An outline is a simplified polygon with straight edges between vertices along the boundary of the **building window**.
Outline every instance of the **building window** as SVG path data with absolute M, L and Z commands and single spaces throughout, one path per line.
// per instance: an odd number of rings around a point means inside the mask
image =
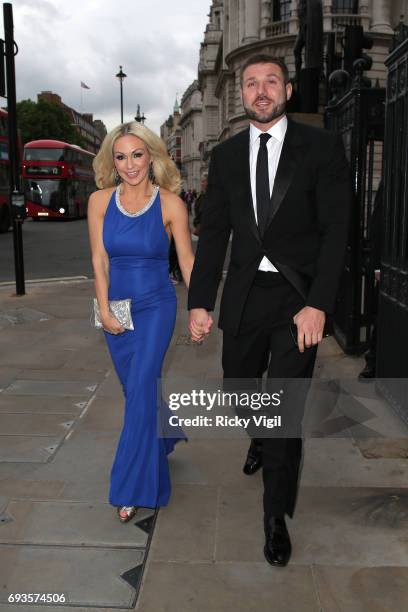
M 332 0 L 332 14 L 358 14 L 359 11 L 358 0 Z
M 272 4 L 273 14 L 273 22 L 284 21 L 289 20 L 291 16 L 291 9 L 290 11 L 291 4 L 291 0 L 273 0 Z

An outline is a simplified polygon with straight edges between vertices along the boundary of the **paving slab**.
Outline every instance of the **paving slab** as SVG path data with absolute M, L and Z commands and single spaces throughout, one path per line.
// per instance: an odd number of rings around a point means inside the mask
M 119 399 L 123 402 L 124 401 L 122 387 L 111 364 L 110 370 L 104 381 L 99 385 L 97 393 L 99 398 L 104 397 Z
M 17 379 L 10 384 L 3 392 L 3 394 L 32 395 L 51 395 L 54 397 L 65 397 L 67 396 L 74 397 L 78 396 L 89 397 L 94 393 L 98 386 L 98 382 L 94 381 L 83 381 L 61 380 L 57 381 L 53 380 L 31 380 Z
M 152 561 L 148 565 L 142 591 L 135 609 L 141 612 L 223 612 L 229 610 L 236 612 L 257 612 L 267 610 L 273 612 L 321 612 L 315 593 L 312 574 L 308 567 L 297 567 L 289 566 L 283 569 L 271 568 L 266 562 L 249 564 L 241 563 L 193 563 L 164 563 Z
M 137 526 L 138 522 L 154 516 L 154 510 L 139 509 L 134 519 L 125 525 L 121 524 L 117 518 L 115 509 L 107 503 L 76 503 L 60 501 L 28 502 L 11 501 L 5 509 L 12 521 L 0 526 L 0 544 L 28 544 L 62 546 L 89 546 L 123 548 L 145 548 L 147 544 L 148 534 Z
M 393 459 L 378 459 L 374 461 L 364 457 L 361 453 L 357 442 L 351 439 L 343 438 L 324 438 L 322 439 L 309 439 L 305 441 L 304 459 L 301 480 L 302 486 L 314 486 L 393 487 L 405 487 L 407 483 L 407 461 L 401 458 Z M 380 440 L 378 444 L 385 443 Z
M 247 488 L 241 485 L 224 485 L 220 487 L 217 517 L 216 546 L 216 562 L 239 562 L 266 563 L 263 554 L 264 540 L 263 523 L 262 486 L 260 482 L 257 488 Z M 296 540 L 293 544 L 293 564 L 297 564 L 295 555 L 297 545 Z M 291 533 L 290 521 L 288 521 L 288 528 Z
M 168 506 L 161 509 L 159 515 L 149 555 L 152 559 L 171 562 L 178 561 L 201 561 L 214 560 L 214 551 L 218 492 L 217 488 L 212 486 L 176 485 L 173 489 L 172 497 Z
M 50 319 L 50 316 L 46 313 L 31 308 L 21 307 L 21 308 L 6 310 L 2 310 L 0 313 L 0 330 L 10 326 L 13 326 L 31 322 L 35 322 L 37 323 L 47 321 Z
M 16 546 L 2 545 L 0 549 L 0 565 L 2 569 L 2 578 L 0 586 L 0 604 L 6 604 L 9 593 L 52 593 L 65 594 L 70 604 L 80 606 L 108 607 L 133 608 L 136 598 L 136 590 L 120 577 L 131 569 L 135 570 L 143 564 L 144 551 L 119 549 L 31 546 Z
M 293 563 L 326 565 L 361 566 L 371 567 L 382 566 L 408 566 L 408 540 L 406 536 L 408 525 L 408 494 L 406 489 L 392 488 L 348 487 L 301 487 L 296 513 L 291 525 L 291 531 L 296 548 L 296 554 L 293 558 Z
M 18 344 L 19 340 L 15 338 L 12 347 L 5 347 L 2 339 L 2 351 L 0 355 L 0 366 L 13 366 L 22 368 L 31 367 L 46 369 L 54 369 L 57 367 L 62 367 L 71 357 L 70 352 L 62 349 L 58 350 L 49 349 L 40 342 L 40 346 L 28 346 L 24 348 Z M 19 346 L 17 351 L 15 346 Z
M 329 612 L 406 612 L 408 599 L 408 567 L 340 567 L 314 566 L 313 571 L 317 590 L 323 610 Z
M 105 378 L 108 372 L 107 369 L 104 373 L 94 369 L 86 370 L 78 368 L 69 368 L 65 367 L 53 370 L 47 370 L 25 369 L 20 371 L 20 375 L 14 377 L 26 380 L 34 379 L 33 380 L 39 379 L 44 381 L 47 380 L 51 381 L 52 380 L 59 381 L 63 380 L 84 381 L 91 381 L 101 383 Z
M 65 369 L 78 368 L 86 370 L 93 370 L 105 372 L 108 368 L 113 367 L 106 347 L 95 347 L 93 344 L 90 348 L 86 348 L 79 351 L 75 351 L 71 352 L 63 366 Z
M 48 333 L 46 326 L 38 327 L 38 324 L 35 329 L 27 330 L 25 326 L 14 328 L 1 329 L 2 345 L 2 357 L 10 357 L 13 352 L 23 352 L 27 348 L 37 344 L 43 338 L 47 337 Z M 6 366 L 12 364 L 3 364 Z
M 66 433 L 65 431 L 60 437 L 32 436 L 6 436 L 0 435 L 0 462 L 25 462 L 46 463 L 56 452 L 58 447 Z
M 0 430 L 3 435 L 57 436 L 58 437 L 64 435 L 72 426 L 74 421 L 63 417 L 62 415 L 53 415 L 39 413 L 35 414 L 0 414 Z
M 374 439 L 356 440 L 356 444 L 363 456 L 367 459 L 408 459 L 408 438 L 387 439 L 380 439 L 382 440 Z
M 43 478 L 47 480 L 63 480 L 66 484 L 62 496 L 65 500 L 80 501 L 98 501 L 105 502 L 108 497 L 110 472 L 118 439 L 118 432 L 81 432 L 74 430 L 70 438 L 66 440 L 51 463 L 43 466 L 38 478 Z
M 99 397 L 99 394 L 92 403 L 91 407 L 79 421 L 77 427 L 79 431 L 117 431 L 121 430 L 123 425 L 124 405 L 124 400 L 120 398 Z
M 0 369 L 0 399 L 1 397 L 1 393 L 5 387 L 9 386 L 10 383 L 16 378 L 20 377 L 22 370 L 19 366 L 14 367 L 2 366 Z M 3 351 L 3 346 L 2 349 Z
M 78 350 L 89 349 L 99 343 L 95 334 L 95 330 L 92 330 L 89 325 L 84 326 L 82 321 L 75 320 L 65 321 L 65 322 L 59 326 L 58 333 L 52 332 L 45 340 L 51 349 L 71 349 Z M 65 328 L 68 324 L 70 326 L 71 330 Z
M 0 513 L 2 513 L 5 509 L 9 501 L 7 494 L 2 490 L 2 495 L 0 495 Z
M 356 394 L 360 391 L 352 385 L 351 389 L 354 393 L 352 397 L 345 394 L 340 395 L 338 406 L 340 411 L 343 415 L 352 417 L 362 424 L 368 426 L 381 435 L 388 438 L 393 438 L 405 436 L 408 440 L 408 427 L 396 413 L 392 411 L 385 400 L 379 397 L 369 397 Z M 358 427 L 354 427 L 351 432 L 356 439 L 366 438 L 365 434 L 359 435 Z
M 338 378 L 340 373 L 343 378 L 350 378 L 357 379 L 359 374 L 365 365 L 365 360 L 361 357 L 346 355 L 343 353 L 336 356 L 321 359 L 317 366 L 315 375 L 320 376 L 323 378 Z
M 209 484 L 213 485 L 226 484 L 236 484 L 245 488 L 249 487 L 258 489 L 261 485 L 261 471 L 250 477 L 243 474 L 242 469 L 247 453 L 249 445 L 249 441 L 245 439 L 227 440 L 215 440 L 211 439 L 201 440 L 194 439 L 185 444 L 179 444 L 173 454 L 169 457 L 171 472 L 172 482 L 176 484 Z
M 408 564 L 408 540 L 403 537 L 408 525 L 408 495 L 403 489 L 393 489 L 346 487 L 309 487 L 301 486 L 296 512 L 293 520 L 288 519 L 288 528 L 292 538 L 293 551 L 291 563 L 298 565 L 320 564 L 329 565 L 361 565 L 368 566 L 389 565 L 404 566 Z M 249 490 L 244 493 L 240 487 L 222 486 L 217 526 L 216 560 L 234 562 L 238 561 L 257 562 L 261 560 L 264 541 L 262 522 L 262 490 L 257 493 Z
M 74 416 L 80 415 L 84 408 L 88 400 L 83 398 L 58 397 L 35 395 L 17 395 L 0 393 L 0 414 L 43 414 L 62 414 Z
M 65 485 L 64 481 L 53 480 L 55 481 L 38 480 L 23 478 L 5 478 L 0 479 L 0 492 L 9 498 L 16 499 L 42 500 L 55 499 L 60 497 Z

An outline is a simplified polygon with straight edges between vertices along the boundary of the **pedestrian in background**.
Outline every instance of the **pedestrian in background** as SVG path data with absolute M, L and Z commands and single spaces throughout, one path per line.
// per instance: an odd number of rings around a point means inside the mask
M 194 209 L 193 228 L 193 234 L 197 236 L 199 235 L 200 231 L 201 218 L 203 205 L 204 205 L 206 193 L 208 182 L 208 171 L 204 171 L 201 176 L 201 189 L 200 193 L 195 201 Z

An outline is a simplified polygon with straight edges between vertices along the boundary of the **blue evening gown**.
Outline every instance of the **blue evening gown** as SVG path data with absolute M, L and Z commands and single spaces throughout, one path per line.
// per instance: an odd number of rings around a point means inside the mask
M 109 501 L 116 506 L 138 506 L 152 508 L 166 505 L 170 496 L 171 488 L 167 455 L 173 450 L 176 438 L 160 437 L 158 433 L 158 412 L 161 408 L 158 398 L 157 382 L 161 375 L 162 364 L 174 329 L 176 313 L 176 298 L 174 288 L 169 278 L 168 267 L 169 240 L 163 224 L 159 189 L 156 187 L 150 201 L 141 210 L 134 214 L 127 212 L 120 203 L 118 190 L 114 191 L 105 214 L 103 229 L 103 242 L 109 257 L 109 300 L 132 298 L 132 316 L 135 329 L 116 335 L 104 332 L 112 360 L 123 389 L 125 400 L 124 423 L 111 473 Z

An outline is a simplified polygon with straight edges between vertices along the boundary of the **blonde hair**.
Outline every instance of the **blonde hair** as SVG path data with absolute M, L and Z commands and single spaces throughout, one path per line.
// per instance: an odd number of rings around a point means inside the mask
M 179 171 L 174 162 L 169 156 L 164 143 L 162 139 L 149 129 L 138 122 L 134 121 L 129 123 L 122 124 L 116 127 L 105 136 L 100 149 L 93 161 L 93 167 L 95 174 L 95 182 L 100 189 L 114 186 L 116 184 L 115 177 L 115 168 L 113 156 L 113 146 L 116 140 L 121 137 L 127 135 L 133 135 L 141 139 L 145 144 L 150 155 L 156 184 L 175 193 L 179 192 L 181 188 L 181 179 Z

